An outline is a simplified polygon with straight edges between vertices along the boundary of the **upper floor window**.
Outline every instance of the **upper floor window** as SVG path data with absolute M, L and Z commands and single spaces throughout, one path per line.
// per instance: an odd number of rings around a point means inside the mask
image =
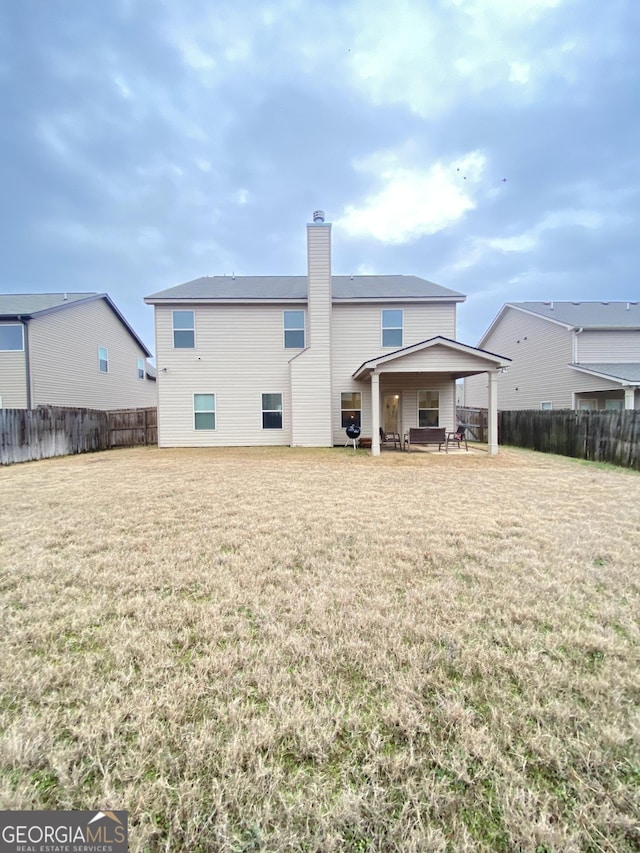
M 24 349 L 23 336 L 23 324 L 0 324 L 0 351 L 21 351 Z
M 137 358 L 137 378 L 144 381 L 145 375 L 145 360 L 141 358 Z
M 403 310 L 399 309 L 386 309 L 382 311 L 382 347 L 394 347 L 398 348 L 403 346 Z
M 341 424 L 343 428 L 353 425 L 361 427 L 361 392 L 350 392 L 341 392 Z
M 99 371 L 103 373 L 108 373 L 109 369 L 109 361 L 108 348 L 104 347 L 98 347 L 98 361 Z
M 262 425 L 263 429 L 282 429 L 283 423 L 283 406 L 281 393 L 262 393 Z
M 197 430 L 215 430 L 216 426 L 216 403 L 215 394 L 194 394 L 194 428 Z
M 418 427 L 435 427 L 439 426 L 439 391 L 418 391 Z
M 175 349 L 182 348 L 195 348 L 195 322 L 194 311 L 186 310 L 173 310 L 173 344 Z
M 301 349 L 305 347 L 305 312 L 302 310 L 286 310 L 283 312 L 284 336 L 284 347 Z

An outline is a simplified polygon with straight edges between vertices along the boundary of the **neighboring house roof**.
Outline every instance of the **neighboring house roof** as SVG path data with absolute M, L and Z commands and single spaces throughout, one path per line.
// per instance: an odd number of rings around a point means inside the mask
M 130 325 L 111 299 L 106 293 L 85 292 L 77 293 L 43 293 L 21 294 L 0 294 L 0 320 L 10 320 L 21 319 L 26 320 L 64 310 L 73 305 L 103 299 L 120 321 L 148 358 L 151 353 Z
M 20 315 L 31 315 L 42 312 L 46 312 L 53 308 L 67 305 L 79 301 L 98 296 L 96 292 L 74 293 L 41 293 L 19 294 L 0 294 L 0 316 L 14 317 Z
M 206 276 L 153 294 L 145 298 L 146 303 L 176 302 L 181 300 L 206 302 L 211 301 L 284 301 L 307 302 L 308 276 Z M 460 293 L 412 275 L 389 275 L 337 276 L 332 277 L 332 301 L 405 300 L 445 300 L 463 301 L 466 297 Z
M 494 362 L 496 369 L 506 367 L 511 363 L 511 359 L 488 351 L 479 349 L 442 336 L 435 337 L 407 346 L 389 353 L 385 353 L 370 359 L 362 363 L 353 374 L 354 379 L 361 378 L 380 365 L 413 352 L 424 350 L 437 345 L 442 345 L 452 350 L 481 357 Z
M 542 302 L 527 301 L 523 302 L 507 302 L 500 310 L 479 342 L 480 347 L 509 308 L 539 316 L 564 326 L 569 329 L 640 329 L 640 302 L 608 302 L 604 301 L 566 302 Z
M 582 372 L 621 382 L 623 384 L 640 384 L 640 363 L 582 363 L 578 364 L 570 364 L 571 367 Z

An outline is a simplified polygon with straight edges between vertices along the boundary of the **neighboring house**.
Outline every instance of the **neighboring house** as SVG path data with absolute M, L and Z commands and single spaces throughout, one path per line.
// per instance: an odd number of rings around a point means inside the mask
M 640 409 L 640 306 L 638 302 L 515 302 L 505 304 L 480 341 L 479 346 L 505 353 L 512 359 L 512 364 L 499 378 L 500 408 L 506 410 L 529 409 Z M 465 406 L 487 407 L 487 384 L 482 376 L 465 379 Z
M 146 361 L 151 354 L 106 293 L 34 293 L 12 295 L 0 294 L 0 408 L 34 408 L 41 405 L 106 409 L 156 406 L 155 370 Z
M 476 373 L 495 375 L 509 360 L 456 341 L 456 306 L 466 298 L 461 294 L 411 275 L 333 276 L 331 270 L 331 227 L 319 211 L 307 228 L 308 273 L 306 277 L 204 277 L 146 297 L 144 302 L 155 306 L 156 349 L 158 376 L 158 440 L 160 446 L 286 445 L 297 446 L 345 445 L 345 428 L 353 422 L 361 427 L 363 437 L 371 437 L 373 455 L 380 453 L 379 428 L 402 433 L 412 426 L 441 425 L 452 431 L 456 426 L 456 379 Z M 494 397 L 495 418 L 490 420 L 490 452 L 497 452 L 497 405 Z

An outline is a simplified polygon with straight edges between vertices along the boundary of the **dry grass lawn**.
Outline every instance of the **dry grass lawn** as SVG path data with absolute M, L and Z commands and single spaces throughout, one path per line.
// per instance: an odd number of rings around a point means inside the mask
M 637 851 L 640 847 L 640 570 L 640 474 L 522 451 L 504 450 L 500 455 L 383 453 L 377 460 L 362 451 L 277 449 L 165 450 L 141 448 L 37 462 L 0 469 L 0 809 L 127 809 L 132 851 L 416 851 Z

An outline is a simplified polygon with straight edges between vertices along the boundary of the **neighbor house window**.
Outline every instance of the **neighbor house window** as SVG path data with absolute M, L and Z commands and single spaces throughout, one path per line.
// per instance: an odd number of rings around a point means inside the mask
M 215 430 L 216 426 L 216 405 L 215 394 L 194 394 L 194 428 L 197 430 Z
M 137 361 L 137 378 L 144 381 L 145 375 L 145 360 L 140 358 Z
M 175 349 L 184 348 L 190 349 L 195 348 L 195 319 L 193 311 L 185 310 L 173 310 L 173 344 Z
M 108 348 L 104 347 L 98 347 L 98 357 L 99 371 L 103 373 L 108 373 L 109 369 L 109 363 Z
M 418 427 L 435 427 L 439 426 L 439 391 L 418 391 Z
M 550 401 L 543 401 L 540 406 L 541 410 L 552 410 L 552 402 Z
M 23 324 L 0 324 L 0 351 L 21 351 L 24 349 L 23 336 Z
M 305 347 L 305 312 L 300 310 L 283 311 L 284 337 L 284 347 L 301 349 Z
M 262 393 L 262 429 L 282 429 L 283 425 L 283 406 L 281 393 Z
M 403 310 L 382 310 L 382 347 L 402 347 L 403 343 Z
M 620 398 L 605 399 L 605 410 L 620 410 L 624 409 L 624 399 Z
M 351 425 L 361 427 L 361 392 L 341 392 L 341 424 L 344 429 Z

